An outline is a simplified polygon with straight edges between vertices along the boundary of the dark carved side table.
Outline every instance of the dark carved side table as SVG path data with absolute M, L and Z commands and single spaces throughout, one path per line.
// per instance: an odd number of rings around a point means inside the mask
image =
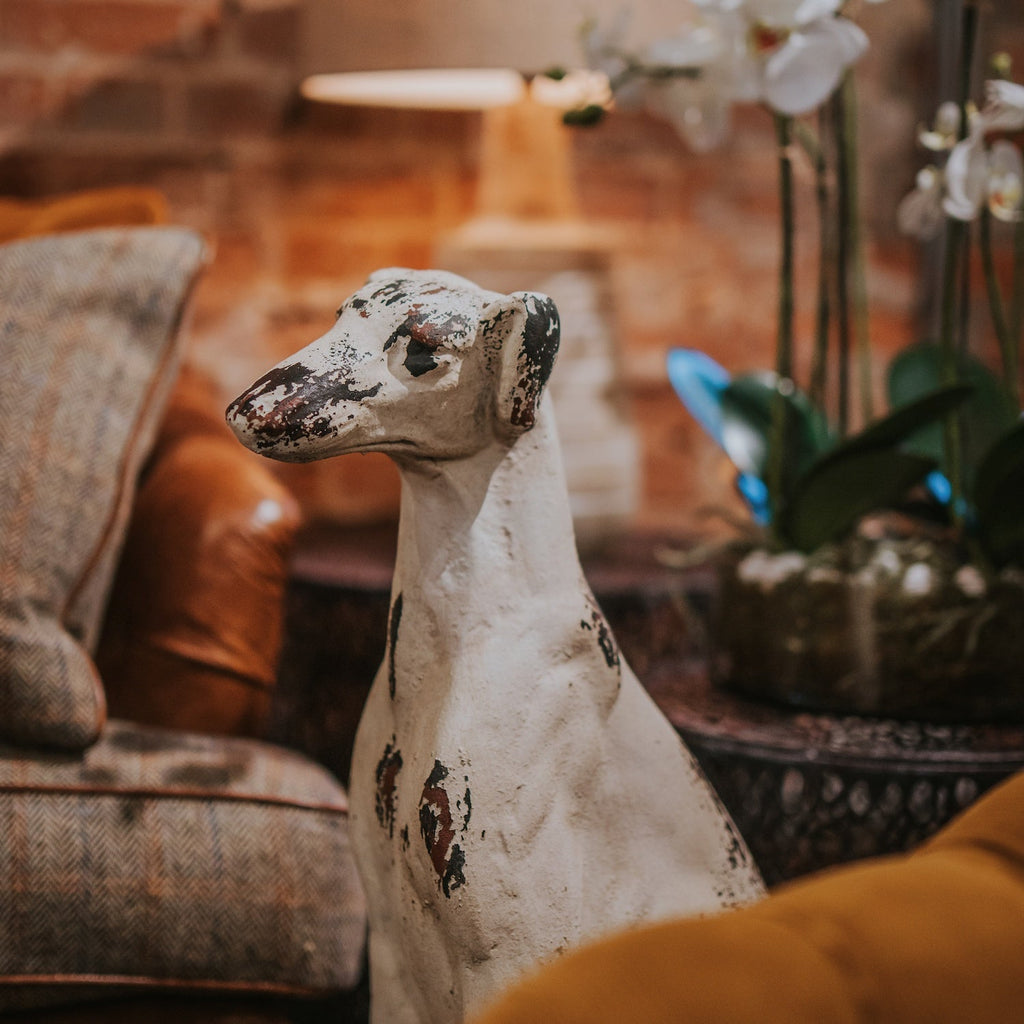
M 914 848 L 993 785 L 1024 766 L 1024 726 L 943 725 L 797 712 L 745 699 L 711 687 L 701 665 L 660 667 L 644 683 L 698 758 L 747 840 L 770 885 L 834 864 Z
M 745 837 L 769 885 L 852 859 L 907 850 L 924 840 L 991 786 L 1024 766 L 1024 726 L 936 725 L 804 713 L 753 701 L 711 687 L 706 676 L 702 630 L 713 591 L 709 571 L 667 569 L 655 555 L 665 540 L 647 536 L 623 536 L 583 555 L 584 569 L 629 663 L 698 758 Z M 308 752 L 346 780 L 354 732 L 366 693 L 383 653 L 395 539 L 392 526 L 373 530 L 320 529 L 308 532 L 299 545 L 290 585 L 286 644 L 274 713 L 274 738 Z

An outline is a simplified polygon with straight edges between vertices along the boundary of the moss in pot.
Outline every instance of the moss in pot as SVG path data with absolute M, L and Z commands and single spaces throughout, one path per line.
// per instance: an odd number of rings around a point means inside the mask
M 806 554 L 794 551 L 774 552 L 748 544 L 735 544 L 719 564 L 719 587 L 713 621 L 712 673 L 716 682 L 743 693 L 816 710 L 942 721 L 1024 721 L 1024 572 L 1011 565 L 987 577 L 968 559 L 954 536 L 894 516 L 877 515 L 865 518 L 856 533 Z

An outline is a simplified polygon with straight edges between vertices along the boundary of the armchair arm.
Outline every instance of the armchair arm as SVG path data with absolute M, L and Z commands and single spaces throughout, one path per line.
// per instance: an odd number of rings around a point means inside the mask
M 143 723 L 210 733 L 262 735 L 268 714 L 283 634 L 283 603 L 288 560 L 300 518 L 296 502 L 258 458 L 238 445 L 221 419 L 214 390 L 193 372 L 186 372 L 177 386 L 152 457 L 142 477 L 96 660 L 105 685 L 110 715 Z
M 618 934 L 562 957 L 510 988 L 475 1024 L 595 1024 L 620 1021 L 785 1024 L 958 1024 L 963 1021 L 995 1022 L 1019 1019 L 1024 997 L 1024 775 L 1020 773 L 985 796 L 925 845 L 909 855 L 871 860 L 788 884 L 757 904 L 711 918 L 667 922 Z

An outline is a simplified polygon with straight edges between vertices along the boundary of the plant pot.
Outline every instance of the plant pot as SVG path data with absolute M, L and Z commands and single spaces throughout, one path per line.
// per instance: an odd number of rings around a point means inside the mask
M 952 544 L 929 538 L 869 539 L 859 535 L 839 546 L 826 546 L 810 556 L 748 547 L 721 561 L 718 574 L 719 587 L 712 627 L 712 671 L 715 682 L 745 694 L 815 710 L 934 721 L 1024 721 L 1024 573 L 1012 568 L 987 581 L 974 566 L 961 560 Z

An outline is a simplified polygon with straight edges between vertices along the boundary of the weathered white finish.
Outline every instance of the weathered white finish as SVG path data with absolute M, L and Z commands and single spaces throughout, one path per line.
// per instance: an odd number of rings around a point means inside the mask
M 622 660 L 579 567 L 551 409 L 541 393 L 557 347 L 557 313 L 549 299 L 524 292 L 502 297 L 445 272 L 380 271 L 343 306 L 334 328 L 253 385 L 229 410 L 229 421 L 245 445 L 278 459 L 310 460 L 353 451 L 387 451 L 398 463 L 404 484 L 387 653 L 370 693 L 358 732 L 351 776 L 352 833 L 370 908 L 373 1020 L 378 1024 L 458 1022 L 533 963 L 608 930 L 642 919 L 710 911 L 756 898 L 763 890 L 747 850 L 681 741 Z

